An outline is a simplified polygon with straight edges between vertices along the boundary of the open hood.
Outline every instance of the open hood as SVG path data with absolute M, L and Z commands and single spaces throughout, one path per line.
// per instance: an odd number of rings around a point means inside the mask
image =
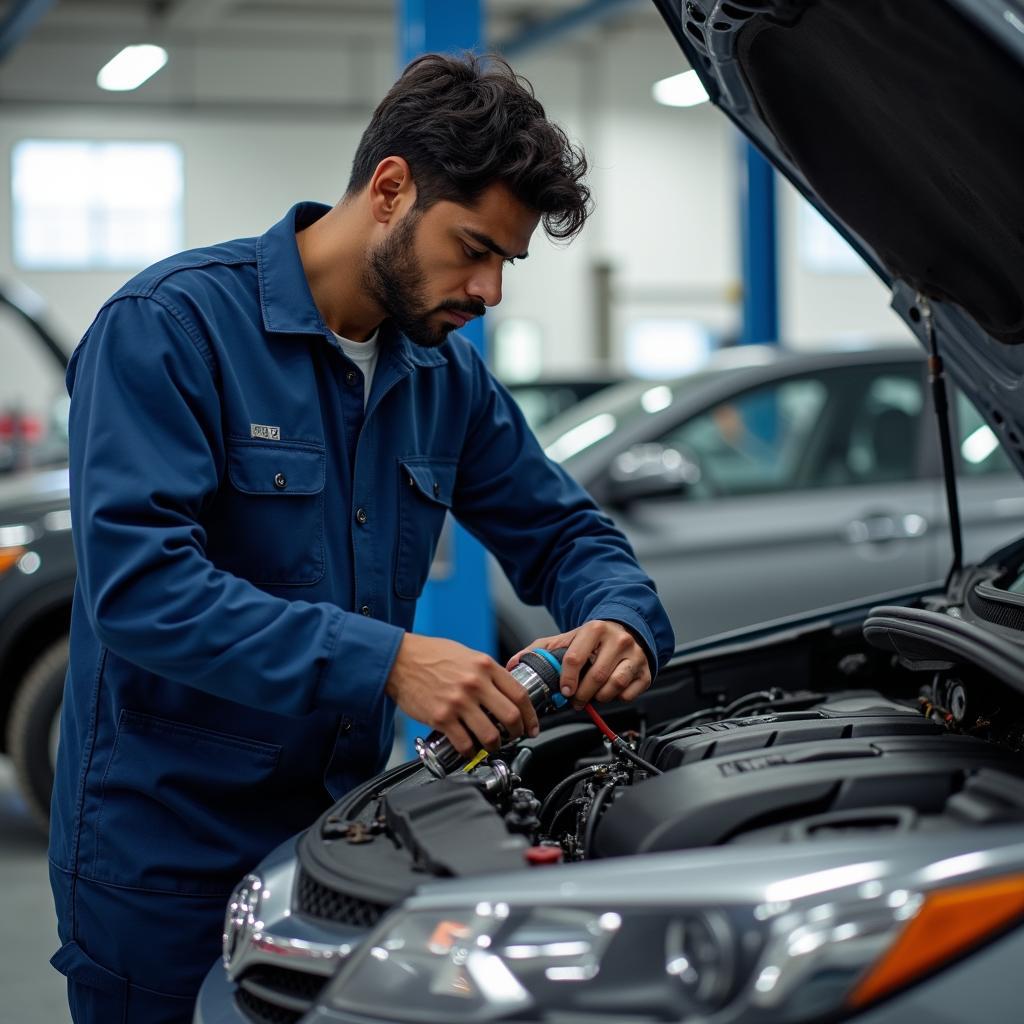
M 893 293 L 893 307 L 923 343 L 928 309 L 948 371 L 985 417 L 1024 476 L 1024 90 L 1024 1 L 1008 0 L 654 0 L 714 102 L 863 256 Z

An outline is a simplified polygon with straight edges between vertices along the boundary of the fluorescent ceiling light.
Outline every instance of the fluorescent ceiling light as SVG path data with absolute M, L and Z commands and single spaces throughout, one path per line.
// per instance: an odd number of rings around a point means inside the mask
M 98 72 L 97 83 L 101 88 L 110 91 L 127 91 L 135 89 L 146 81 L 167 63 L 168 57 L 166 50 L 158 46 L 146 44 L 125 47 Z
M 669 106 L 682 107 L 688 107 L 695 106 L 707 101 L 709 97 L 695 70 L 691 70 L 663 79 L 653 84 L 652 95 L 658 103 Z

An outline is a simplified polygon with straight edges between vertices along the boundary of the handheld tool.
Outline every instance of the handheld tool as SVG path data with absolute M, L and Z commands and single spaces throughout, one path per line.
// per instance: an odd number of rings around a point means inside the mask
M 510 674 L 527 692 L 538 716 L 553 708 L 560 708 L 567 703 L 559 688 L 561 661 L 568 647 L 550 651 L 536 648 L 525 653 Z M 487 750 L 480 750 L 471 758 L 462 756 L 442 732 L 436 730 L 425 738 L 416 738 L 415 745 L 418 756 L 429 771 L 438 778 L 444 778 L 458 769 L 469 771 L 487 756 Z M 497 722 L 503 743 L 509 739 L 508 732 Z

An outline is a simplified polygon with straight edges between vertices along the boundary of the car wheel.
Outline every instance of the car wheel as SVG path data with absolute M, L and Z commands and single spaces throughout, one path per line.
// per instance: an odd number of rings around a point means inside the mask
M 61 705 L 68 661 L 69 641 L 67 635 L 44 650 L 30 666 L 15 696 L 8 722 L 7 745 L 22 794 L 33 816 L 44 828 L 48 828 L 50 799 L 53 784 Z

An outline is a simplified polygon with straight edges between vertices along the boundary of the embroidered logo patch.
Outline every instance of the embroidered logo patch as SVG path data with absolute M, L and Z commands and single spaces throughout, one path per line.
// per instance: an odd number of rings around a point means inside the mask
M 280 427 L 253 423 L 251 426 L 251 437 L 269 440 L 280 440 Z

